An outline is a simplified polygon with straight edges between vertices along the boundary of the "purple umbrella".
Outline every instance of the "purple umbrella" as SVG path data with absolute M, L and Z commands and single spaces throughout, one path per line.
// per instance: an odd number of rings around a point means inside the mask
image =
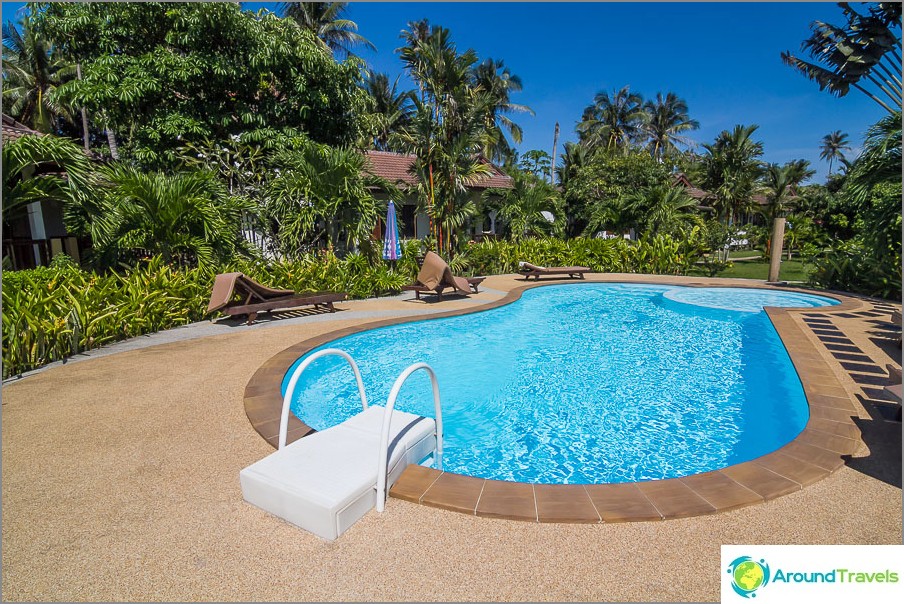
M 386 229 L 384 239 L 383 253 L 382 255 L 385 260 L 390 260 L 394 261 L 399 259 L 401 255 L 400 241 L 398 235 L 398 230 L 395 207 L 393 202 L 390 199 L 385 223 Z

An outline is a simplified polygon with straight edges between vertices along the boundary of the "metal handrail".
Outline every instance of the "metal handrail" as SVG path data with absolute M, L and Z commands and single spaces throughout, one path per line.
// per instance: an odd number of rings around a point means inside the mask
M 367 401 L 364 386 L 358 366 L 349 354 L 339 349 L 331 348 L 319 351 L 306 358 L 294 371 L 289 382 L 284 396 L 280 422 L 278 449 L 283 449 L 286 445 L 288 421 L 291 401 L 293 392 L 302 373 L 314 360 L 329 355 L 337 355 L 343 357 L 349 364 L 353 370 L 358 387 L 363 409 L 367 410 Z
M 388 467 L 388 454 L 389 436 L 393 411 L 398 395 L 403 384 L 412 374 L 418 370 L 423 369 L 427 371 L 431 380 L 435 410 L 436 446 L 434 457 L 437 470 L 442 470 L 442 422 L 440 396 L 438 382 L 434 371 L 427 363 L 420 362 L 410 366 L 401 373 L 393 385 L 384 412 L 380 443 L 377 479 L 376 508 L 378 512 L 384 511 L 386 496 L 386 487 Z

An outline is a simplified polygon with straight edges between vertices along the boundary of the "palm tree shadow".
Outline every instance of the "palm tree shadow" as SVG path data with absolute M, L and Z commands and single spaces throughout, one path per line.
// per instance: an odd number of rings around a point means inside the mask
M 901 406 L 889 400 L 872 399 L 858 394 L 857 397 L 871 417 L 867 419 L 854 417 L 853 420 L 861 432 L 861 438 L 869 450 L 869 455 L 864 457 L 845 456 L 845 462 L 848 467 L 898 488 L 902 488 L 902 428 L 900 412 Z

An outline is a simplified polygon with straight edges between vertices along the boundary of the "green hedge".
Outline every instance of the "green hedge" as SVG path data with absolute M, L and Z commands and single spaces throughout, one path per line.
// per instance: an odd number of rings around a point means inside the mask
M 418 270 L 417 257 L 421 252 L 420 241 L 403 243 L 403 257 L 392 267 L 380 260 L 379 251 L 372 247 L 339 260 L 331 251 L 312 252 L 295 261 L 268 262 L 239 261 L 213 269 L 175 269 L 156 257 L 124 273 L 98 274 L 84 271 L 70 263 L 55 261 L 53 266 L 24 271 L 4 271 L 2 277 L 3 379 L 109 343 L 203 320 L 216 273 L 239 271 L 268 286 L 303 291 L 345 291 L 352 298 L 366 298 L 396 291 L 413 280 Z M 454 269 L 481 275 L 517 272 L 519 260 L 546 265 L 584 265 L 597 272 L 637 272 L 675 274 L 685 273 L 698 257 L 688 245 L 662 237 L 643 242 L 585 239 L 565 241 L 554 239 L 488 242 L 471 245 L 453 261 Z

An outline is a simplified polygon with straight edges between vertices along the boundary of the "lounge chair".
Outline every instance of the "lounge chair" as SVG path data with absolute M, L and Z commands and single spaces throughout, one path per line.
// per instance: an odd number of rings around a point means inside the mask
M 588 267 L 577 266 L 561 267 L 545 267 L 536 265 L 526 262 L 519 262 L 519 270 L 525 275 L 525 280 L 529 280 L 531 276 L 538 280 L 541 275 L 567 275 L 572 278 L 577 278 L 584 279 L 584 274 L 591 271 Z
M 256 319 L 258 312 L 292 308 L 307 305 L 313 305 L 317 308 L 324 307 L 335 313 L 334 302 L 346 300 L 346 293 L 328 292 L 298 293 L 291 290 L 269 288 L 258 283 L 246 275 L 237 272 L 216 275 L 207 313 L 218 311 L 230 316 L 247 315 L 247 324 L 251 324 Z
M 402 290 L 415 292 L 416 299 L 420 300 L 420 294 L 425 293 L 436 294 L 442 301 L 443 291 L 447 288 L 451 288 L 457 293 L 467 296 L 473 293 L 478 293 L 478 286 L 486 277 L 473 277 L 469 278 L 453 276 L 450 267 L 441 257 L 432 252 L 428 252 L 425 258 L 414 284 L 403 286 Z

